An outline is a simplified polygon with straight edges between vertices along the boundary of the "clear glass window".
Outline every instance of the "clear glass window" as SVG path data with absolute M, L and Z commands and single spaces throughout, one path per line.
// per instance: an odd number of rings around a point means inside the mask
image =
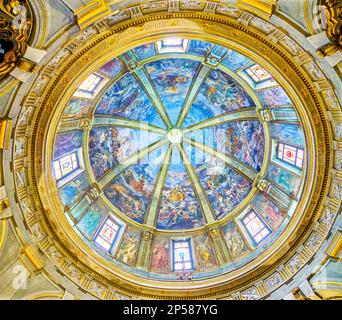
M 164 53 L 181 52 L 185 52 L 187 47 L 188 40 L 180 38 L 168 38 L 157 42 L 158 49 L 160 53 Z
M 183 42 L 184 40 L 180 38 L 169 38 L 171 39 L 162 40 L 162 47 L 181 47 L 183 46 Z
M 94 92 L 100 83 L 102 79 L 102 78 L 94 74 L 92 74 L 79 86 L 78 90 L 80 91 L 92 93 Z

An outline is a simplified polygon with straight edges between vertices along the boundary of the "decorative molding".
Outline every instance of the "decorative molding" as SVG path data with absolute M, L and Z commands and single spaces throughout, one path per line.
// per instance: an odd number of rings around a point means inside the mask
M 28 41 L 32 30 L 33 22 L 31 13 L 28 1 L 24 0 L 8 0 L 10 1 L 1 0 L 0 3 L 0 47 L 0 80 L 10 73 L 18 64 L 24 55 L 27 48 L 27 41 Z
M 112 13 L 108 4 L 105 0 L 92 0 L 84 6 L 75 10 L 74 12 L 77 19 L 78 26 L 79 26 L 81 30 L 85 29 L 89 26 L 107 17 Z
M 237 2 L 237 6 L 239 9 L 247 11 L 259 16 L 264 19 L 269 20 L 274 11 L 277 0 L 238 0 Z
M 326 254 L 333 258 L 337 259 L 342 260 L 341 256 L 342 250 L 342 231 L 338 230 L 334 235 L 333 239 L 331 243 L 325 251 Z
M 342 5 L 341 1 L 337 0 L 320 0 L 319 3 L 320 5 L 325 7 L 324 11 L 326 16 L 326 32 L 328 39 L 329 37 L 330 42 L 317 50 L 317 53 L 322 57 L 331 56 L 339 51 L 341 52 L 342 50 Z
M 8 149 L 11 137 L 12 128 L 13 122 L 11 119 L 0 119 L 0 149 Z

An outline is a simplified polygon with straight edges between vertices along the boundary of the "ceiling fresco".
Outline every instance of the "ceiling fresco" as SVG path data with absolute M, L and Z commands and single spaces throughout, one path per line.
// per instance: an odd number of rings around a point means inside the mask
M 102 255 L 123 269 L 146 277 L 175 280 L 175 274 L 180 271 L 192 271 L 195 279 L 206 278 L 233 270 L 249 262 L 272 243 L 285 228 L 298 201 L 305 176 L 306 151 L 304 131 L 291 100 L 269 72 L 250 59 L 230 49 L 215 44 L 192 39 L 170 38 L 134 48 L 107 63 L 85 79 L 64 110 L 55 142 L 53 175 L 56 179 L 61 203 L 69 220 L 82 238 Z M 155 230 L 148 263 L 144 271 L 138 270 L 140 265 L 139 244 L 146 230 Z M 221 237 L 227 252 L 225 260 L 209 234 L 213 224 Z M 70 129 L 69 121 L 91 119 L 91 127 Z
M 240 85 L 230 76 L 219 70 L 213 70 L 209 75 L 205 82 L 202 85 L 186 119 L 184 125 L 189 126 L 204 121 L 215 116 L 218 116 L 242 108 L 255 106 L 254 102 L 241 85 Z
M 130 74 L 126 74 L 110 88 L 102 98 L 97 107 L 95 114 L 123 117 L 135 120 L 143 121 L 147 121 L 152 125 L 163 126 L 162 121 L 147 94 L 139 82 Z
M 160 98 L 168 113 L 173 124 L 175 125 L 185 100 L 193 79 L 196 74 L 199 67 L 199 62 L 188 59 L 171 59 L 164 59 L 152 62 L 144 66 L 156 90 L 159 94 Z

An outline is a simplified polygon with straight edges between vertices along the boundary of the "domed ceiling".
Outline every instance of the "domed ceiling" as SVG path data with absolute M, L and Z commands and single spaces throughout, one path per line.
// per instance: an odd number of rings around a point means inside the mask
M 291 99 L 266 68 L 232 49 L 208 42 L 178 37 L 170 37 L 131 49 L 101 66 L 97 71 L 85 75 L 64 109 L 55 141 L 51 171 L 59 191 L 60 201 L 71 226 L 88 245 L 119 268 L 143 277 L 168 280 L 180 280 L 186 274 L 194 280 L 217 276 L 242 267 L 257 257 L 277 239 L 289 223 L 300 198 L 305 175 L 306 149 L 303 129 Z M 143 239 L 148 240 L 152 232 L 151 246 L 143 252 L 140 246 Z M 80 121 L 80 129 L 76 130 L 66 124 Z

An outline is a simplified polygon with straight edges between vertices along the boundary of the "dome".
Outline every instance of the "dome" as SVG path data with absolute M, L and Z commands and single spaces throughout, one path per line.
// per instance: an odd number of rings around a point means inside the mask
M 77 234 L 94 250 L 122 270 L 152 279 L 179 280 L 180 276 L 190 273 L 193 279 L 208 279 L 241 268 L 262 254 L 279 236 L 288 224 L 297 205 L 305 175 L 306 145 L 302 125 L 292 101 L 266 67 L 227 46 L 192 38 L 165 37 L 160 40 L 136 46 L 102 64 L 91 73 L 82 75 L 83 79 L 73 91 L 62 112 L 54 143 L 52 171 L 66 217 Z M 86 116 L 92 120 L 87 129 L 70 131 L 63 125 L 67 119 Z M 139 257 L 139 245 L 150 233 L 154 234 L 147 257 Z M 220 234 L 220 240 L 215 242 L 211 235 L 214 231 Z M 228 251 L 223 253 L 219 251 L 220 246 L 227 246 Z
M 286 0 L 192 1 L 117 1 L 32 0 L 28 1 L 11 1 L 0 9 L 3 20 L 4 47 L 0 62 L 0 160 L 0 289 L 0 299 L 97 299 L 102 300 L 181 299 L 249 300 L 270 299 L 337 298 L 341 296 L 340 284 L 342 175 L 341 60 L 338 29 L 338 5 L 329 3 L 316 6 L 318 0 L 308 0 L 308 5 L 288 5 Z M 19 278 L 27 289 L 12 285 Z

